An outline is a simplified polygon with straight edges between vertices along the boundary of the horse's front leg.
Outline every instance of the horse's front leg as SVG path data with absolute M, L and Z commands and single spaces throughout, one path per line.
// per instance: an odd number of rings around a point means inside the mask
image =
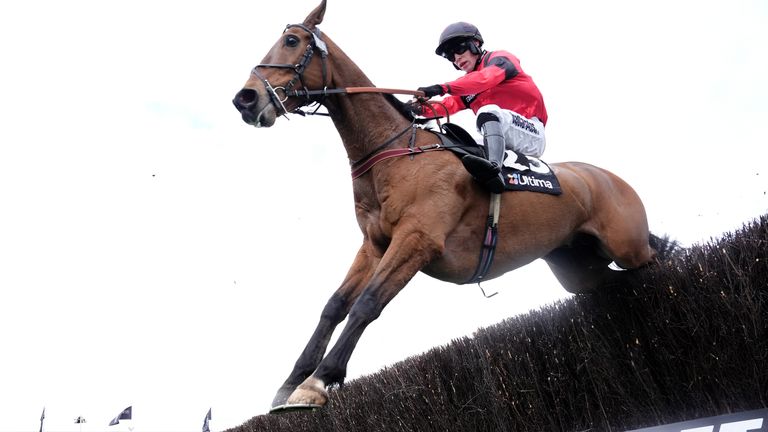
M 348 361 L 365 328 L 379 316 L 384 308 L 410 280 L 413 276 L 442 251 L 443 242 L 430 239 L 425 233 L 415 231 L 399 238 L 395 237 L 379 263 L 368 285 L 351 308 L 347 323 L 334 346 L 320 363 L 314 373 L 310 376 L 292 393 L 287 402 L 290 405 L 325 405 L 327 398 L 326 385 L 343 382 L 346 375 Z
M 358 297 L 370 279 L 378 259 L 370 253 L 369 243 L 365 242 L 358 252 L 345 279 L 339 288 L 331 297 L 325 306 L 321 314 L 320 320 L 313 334 L 295 364 L 292 371 L 273 399 L 272 408 L 284 405 L 290 395 L 317 367 L 324 355 L 328 344 L 337 325 L 345 319 L 352 305 Z

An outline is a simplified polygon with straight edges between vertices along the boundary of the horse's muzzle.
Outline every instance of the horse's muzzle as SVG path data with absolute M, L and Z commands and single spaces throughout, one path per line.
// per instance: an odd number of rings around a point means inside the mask
M 267 97 L 261 97 L 255 89 L 244 88 L 235 95 L 233 100 L 233 104 L 240 113 L 244 122 L 257 127 L 269 127 L 273 125 L 276 119 L 276 111 L 269 101 Z

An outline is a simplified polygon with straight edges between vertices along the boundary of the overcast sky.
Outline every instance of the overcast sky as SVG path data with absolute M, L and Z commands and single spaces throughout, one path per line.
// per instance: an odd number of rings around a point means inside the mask
M 210 407 L 213 431 L 233 427 L 266 410 L 314 328 L 322 306 L 341 281 L 362 239 L 354 217 L 347 159 L 331 121 L 324 117 L 279 119 L 271 130 L 245 126 L 230 101 L 288 23 L 301 22 L 319 0 L 265 1 L 260 0 L 192 1 L 27 0 L 0 5 L 0 290 L 0 432 L 37 430 L 42 407 L 46 407 L 46 431 L 80 431 L 73 419 L 86 417 L 81 431 L 198 431 Z M 652 232 L 671 235 L 689 246 L 738 228 L 768 210 L 766 156 L 768 84 L 768 7 L 764 1 L 648 0 L 641 2 L 543 0 L 535 2 L 460 1 L 364 3 L 348 0 L 329 0 L 323 29 L 380 87 L 413 88 L 448 81 L 460 74 L 433 53 L 441 29 L 461 19 L 478 25 L 489 49 L 504 49 L 516 54 L 542 90 L 549 110 L 547 162 L 581 160 L 610 169 L 633 185 L 645 202 Z M 364 334 L 348 366 L 352 379 L 514 315 L 569 297 L 540 260 L 483 286 L 500 295 L 486 300 L 476 285 L 456 286 L 418 275 Z M 133 419 L 107 428 L 110 419 L 132 404 Z M 472 116 L 455 117 L 471 129 Z

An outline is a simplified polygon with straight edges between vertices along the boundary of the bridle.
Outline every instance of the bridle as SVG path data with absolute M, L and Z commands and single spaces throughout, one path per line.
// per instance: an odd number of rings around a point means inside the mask
M 278 116 L 289 113 L 284 104 L 289 97 L 296 96 L 305 96 L 306 100 L 303 104 L 296 108 L 297 109 L 315 102 L 322 103 L 311 98 L 314 94 L 320 94 L 324 97 L 327 93 L 327 59 L 328 51 L 325 42 L 321 39 L 319 29 L 310 30 L 308 27 L 302 24 L 288 24 L 284 30 L 284 32 L 293 27 L 299 28 L 312 35 L 312 41 L 307 46 L 303 55 L 297 64 L 293 64 L 283 63 L 284 64 L 265 63 L 259 64 L 253 68 L 252 73 L 263 82 L 270 98 L 270 101 L 278 111 Z M 304 86 L 303 81 L 303 74 L 311 60 L 315 49 L 319 49 L 322 62 L 323 91 L 311 91 L 305 88 L 302 90 L 292 90 L 298 81 Z M 265 77 L 257 69 L 261 67 L 266 68 L 276 68 L 291 69 L 294 71 L 294 75 L 290 81 L 283 86 L 273 87 Z M 277 93 L 282 92 L 282 97 Z
M 299 62 L 295 64 L 283 63 L 264 63 L 256 65 L 252 70 L 252 74 L 262 81 L 273 105 L 277 110 L 279 116 L 290 113 L 283 103 L 290 97 L 303 97 L 305 101 L 291 112 L 303 115 L 316 113 L 326 96 L 334 94 L 378 93 L 411 95 L 423 98 L 424 94 L 420 91 L 373 87 L 328 88 L 328 68 L 327 63 L 328 51 L 327 46 L 320 36 L 320 31 L 317 27 L 313 30 L 302 24 L 290 24 L 285 27 L 284 32 L 293 27 L 299 28 L 310 34 L 312 38 Z M 303 81 L 303 74 L 312 59 L 315 49 L 319 50 L 322 63 L 322 89 L 311 90 L 306 88 Z M 275 68 L 290 69 L 294 70 L 294 75 L 290 81 L 284 85 L 275 87 L 259 72 L 258 68 Z M 310 113 L 302 111 L 301 108 L 317 102 L 318 106 L 316 110 Z M 297 82 L 302 84 L 302 89 L 293 89 Z M 317 96 L 321 96 L 318 101 Z

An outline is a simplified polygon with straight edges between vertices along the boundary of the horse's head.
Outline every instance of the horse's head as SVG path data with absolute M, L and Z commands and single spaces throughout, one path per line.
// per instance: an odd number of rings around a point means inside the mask
M 278 116 L 294 111 L 317 100 L 301 93 L 303 89 L 324 89 L 331 79 L 326 62 L 327 48 L 316 26 L 322 22 L 326 7 L 326 0 L 322 0 L 321 4 L 309 14 L 302 24 L 288 25 L 281 36 L 264 58 L 252 71 L 250 77 L 242 89 L 235 96 L 233 102 L 245 122 L 256 127 L 271 127 Z

